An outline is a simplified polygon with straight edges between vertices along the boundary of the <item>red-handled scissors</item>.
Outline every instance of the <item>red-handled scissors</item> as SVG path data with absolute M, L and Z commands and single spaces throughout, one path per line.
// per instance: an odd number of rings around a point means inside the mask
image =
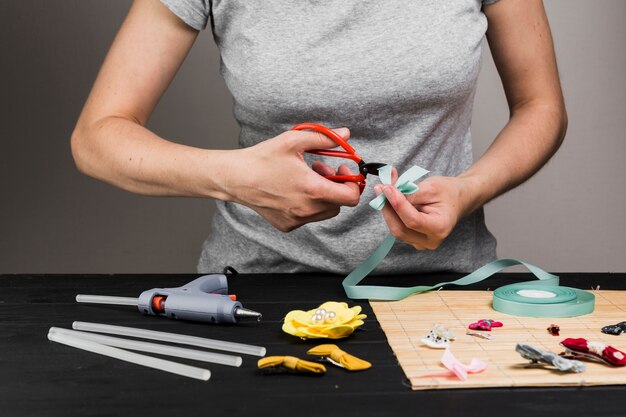
M 369 174 L 378 176 L 378 170 L 387 164 L 381 163 L 365 163 L 361 157 L 356 154 L 356 150 L 343 139 L 339 134 L 323 125 L 312 123 L 302 123 L 293 127 L 292 130 L 312 130 L 323 134 L 330 138 L 346 151 L 318 149 L 314 149 L 306 151 L 308 153 L 326 156 L 336 157 L 350 159 L 357 163 L 359 168 L 359 175 L 334 175 L 324 177 L 335 182 L 353 182 L 358 183 L 361 194 L 366 186 L 366 176 Z

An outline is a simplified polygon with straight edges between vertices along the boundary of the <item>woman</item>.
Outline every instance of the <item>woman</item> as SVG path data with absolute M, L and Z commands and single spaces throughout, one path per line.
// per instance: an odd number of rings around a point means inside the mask
M 102 67 L 72 136 L 72 151 L 80 171 L 136 193 L 151 195 L 200 196 L 217 199 L 217 211 L 198 266 L 199 272 L 215 272 L 230 264 L 241 272 L 299 272 L 322 271 L 346 273 L 371 253 L 388 230 L 406 244 L 397 244 L 376 271 L 380 274 L 445 270 L 467 272 L 495 258 L 495 240 L 484 225 L 482 205 L 531 177 L 556 151 L 564 137 L 567 121 L 549 28 L 541 0 L 364 1 L 360 0 L 297 1 L 273 0 L 254 2 L 243 0 L 135 0 Z M 198 35 L 209 20 L 220 52 L 222 73 L 235 101 L 235 116 L 241 127 L 240 149 L 224 151 L 193 148 L 162 139 L 143 127 Z M 309 167 L 302 156 L 305 150 L 336 147 L 335 143 L 318 133 L 289 131 L 293 125 L 306 121 L 332 126 L 353 145 L 366 161 L 390 163 L 401 172 L 416 164 L 432 172 L 416 193 L 406 197 L 390 186 L 368 186 L 362 196 L 354 183 L 335 183 L 322 177 L 336 171 L 320 161 Z M 472 162 L 470 127 L 472 106 L 485 34 L 503 83 L 511 118 L 482 157 Z M 364 204 L 376 195 L 383 191 L 389 200 L 381 216 Z M 349 174 L 350 167 L 340 166 L 338 173 Z

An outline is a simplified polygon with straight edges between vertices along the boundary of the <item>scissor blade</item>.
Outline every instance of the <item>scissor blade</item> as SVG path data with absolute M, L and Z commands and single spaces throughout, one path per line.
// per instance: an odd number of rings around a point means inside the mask
M 379 169 L 387 165 L 388 164 L 380 163 L 368 163 L 360 165 L 360 172 L 365 176 L 369 175 L 373 175 L 378 176 L 379 174 Z

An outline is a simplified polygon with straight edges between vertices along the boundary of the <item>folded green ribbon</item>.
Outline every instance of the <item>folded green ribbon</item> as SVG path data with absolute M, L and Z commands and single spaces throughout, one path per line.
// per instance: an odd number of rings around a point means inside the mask
M 428 171 L 418 166 L 413 166 L 399 177 L 394 186 L 405 195 L 412 194 L 419 190 L 418 184 L 413 183 L 428 173 Z M 380 179 L 383 184 L 392 185 L 392 166 L 386 165 L 378 170 Z M 371 201 L 369 205 L 376 210 L 381 210 L 384 206 L 387 200 L 384 194 L 381 194 Z
M 467 285 L 479 282 L 511 266 L 522 265 L 538 278 L 538 281 L 531 281 L 500 287 L 494 293 L 493 306 L 496 310 L 509 314 L 536 317 L 571 317 L 591 313 L 594 308 L 594 295 L 585 291 L 559 286 L 559 277 L 551 274 L 536 266 L 517 259 L 499 259 L 485 265 L 466 276 L 454 281 L 443 282 L 430 286 L 399 287 L 358 285 L 360 281 L 372 272 L 391 250 L 396 240 L 390 233 L 375 251 L 343 280 L 342 284 L 347 296 L 352 299 L 391 300 L 400 300 L 412 294 L 430 291 L 446 285 Z M 429 172 L 421 167 L 414 166 L 399 177 L 395 185 L 403 194 L 412 194 L 420 189 L 414 182 Z M 392 167 L 388 165 L 379 170 L 379 177 L 384 184 L 391 184 Z M 368 204 L 373 208 L 380 211 L 387 201 L 382 193 Z

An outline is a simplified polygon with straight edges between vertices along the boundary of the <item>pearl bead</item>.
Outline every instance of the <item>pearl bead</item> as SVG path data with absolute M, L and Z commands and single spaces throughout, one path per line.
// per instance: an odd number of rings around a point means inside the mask
M 324 316 L 320 314 L 314 313 L 311 319 L 311 322 L 314 324 L 320 324 L 324 322 Z
M 323 318 L 326 314 L 326 310 L 322 308 L 317 309 L 314 313 L 314 314 L 319 315 L 321 315 Z
M 327 323 L 331 323 L 335 322 L 337 317 L 335 312 L 333 311 L 328 311 L 325 316 L 325 322 Z

